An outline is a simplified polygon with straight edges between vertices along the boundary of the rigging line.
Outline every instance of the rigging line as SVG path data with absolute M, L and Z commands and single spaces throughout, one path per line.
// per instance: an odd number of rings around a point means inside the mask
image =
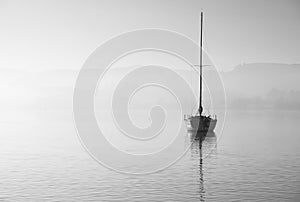
M 203 35 L 204 43 L 203 47 L 206 47 L 202 49 L 206 50 L 204 52 L 206 56 L 208 56 L 210 51 L 209 50 L 207 41 L 207 37 L 205 36 L 209 36 L 207 34 L 207 26 L 205 30 L 203 30 Z M 206 17 L 207 19 L 207 14 Z
M 192 99 L 194 98 L 190 98 L 190 113 L 191 115 L 193 110 L 192 103 Z M 190 69 L 190 84 L 194 83 L 192 81 L 192 72 Z M 191 85 L 192 91 L 194 94 L 193 90 L 193 87 Z

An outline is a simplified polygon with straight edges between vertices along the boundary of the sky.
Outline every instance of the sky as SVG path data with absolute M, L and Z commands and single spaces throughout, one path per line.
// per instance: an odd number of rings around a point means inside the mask
M 97 47 L 110 38 L 116 35 L 133 30 L 147 28 L 161 28 L 181 33 L 196 41 L 198 37 L 198 28 L 199 12 L 204 10 L 204 48 L 209 54 L 215 63 L 223 70 L 228 70 L 242 63 L 264 62 L 293 64 L 300 63 L 300 2 L 295 0 L 267 0 L 263 1 L 253 0 L 235 0 L 221 1 L 211 0 L 207 1 L 193 0 L 78 0 L 71 1 L 61 0 L 47 1 L 43 0 L 0 0 L 0 69 L 44 70 L 49 69 L 66 69 L 79 70 L 86 59 Z

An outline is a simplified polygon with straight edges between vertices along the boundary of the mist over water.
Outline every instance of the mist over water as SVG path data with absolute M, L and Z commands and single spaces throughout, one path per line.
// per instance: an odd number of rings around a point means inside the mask
M 84 150 L 80 144 L 70 115 L 51 118 L 47 112 L 39 113 L 26 113 L 21 116 L 19 112 L 10 116 L 19 117 L 19 121 L 7 121 L 1 120 L 0 165 L 1 188 L 0 193 L 1 200 L 6 201 L 143 201 L 231 201 L 298 201 L 300 195 L 299 191 L 300 179 L 299 175 L 300 165 L 300 151 L 299 147 L 300 135 L 300 130 L 297 126 L 300 119 L 300 113 L 292 111 L 229 111 L 227 117 L 223 136 L 207 137 L 203 144 L 202 153 L 199 148 L 199 143 L 194 141 L 187 133 L 180 134 L 182 145 L 178 149 L 191 145 L 184 157 L 172 166 L 158 173 L 138 176 L 119 174 L 104 167 L 95 162 Z M 202 154 L 203 160 L 199 160 Z
M 77 1 L 0 1 L 0 128 L 0 202 L 84 201 L 209 201 L 213 202 L 240 201 L 300 201 L 300 126 L 300 87 L 299 83 L 300 67 L 300 11 L 300 2 L 293 0 L 256 1 L 252 0 L 226 1 L 179 0 L 125 1 L 121 0 Z M 203 86 L 201 100 L 205 115 L 217 115 L 218 121 L 214 135 L 207 136 L 202 145 L 187 133 L 183 119 L 184 115 L 195 114 L 199 106 L 199 67 L 203 67 Z M 135 175 L 146 171 L 154 173 Z M 199 20 L 200 12 L 206 14 Z M 224 131 L 220 132 L 225 120 Z

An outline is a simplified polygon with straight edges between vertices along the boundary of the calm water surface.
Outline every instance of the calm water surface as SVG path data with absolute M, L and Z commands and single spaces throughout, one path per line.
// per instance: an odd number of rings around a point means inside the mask
M 203 144 L 202 152 L 199 148 L 199 142 L 192 142 L 191 147 L 183 158 L 174 165 L 164 171 L 149 175 L 137 176 L 119 174 L 101 166 L 93 160 L 82 148 L 76 134 L 71 115 L 65 118 L 48 120 L 40 118 L 41 114 L 37 114 L 30 116 L 25 115 L 16 122 L 13 114 L 10 122 L 7 114 L 1 123 L 0 132 L 0 201 L 300 201 L 300 126 L 300 112 L 243 112 L 237 111 L 228 113 L 224 133 L 215 137 L 208 137 Z M 187 134 L 182 134 L 182 140 L 189 144 L 191 140 Z M 205 157 L 201 161 L 200 156 Z M 206 157 L 207 153 L 211 154 Z

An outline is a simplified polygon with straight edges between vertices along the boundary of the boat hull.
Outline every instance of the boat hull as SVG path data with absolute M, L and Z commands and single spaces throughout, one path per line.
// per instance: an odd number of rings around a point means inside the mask
M 217 123 L 217 119 L 214 119 L 210 117 L 206 116 L 192 116 L 186 119 L 187 123 L 187 127 L 188 131 L 199 132 L 213 132 L 215 128 Z

